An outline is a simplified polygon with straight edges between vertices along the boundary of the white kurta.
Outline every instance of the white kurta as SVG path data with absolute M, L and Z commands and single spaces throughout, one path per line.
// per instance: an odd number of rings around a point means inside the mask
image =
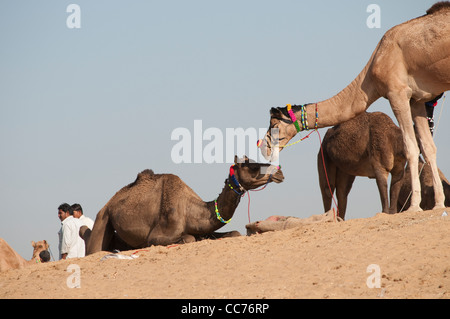
M 93 228 L 94 222 L 91 218 L 84 216 L 86 215 L 81 215 L 81 218 L 80 216 L 79 221 L 82 223 L 80 224 L 87 226 L 91 231 Z
M 82 225 L 80 221 L 72 216 L 68 216 L 61 224 L 61 228 L 58 233 L 59 237 L 59 244 L 60 260 L 62 254 L 67 254 L 67 258 L 85 257 L 85 245 L 83 239 L 79 235 L 79 230 Z

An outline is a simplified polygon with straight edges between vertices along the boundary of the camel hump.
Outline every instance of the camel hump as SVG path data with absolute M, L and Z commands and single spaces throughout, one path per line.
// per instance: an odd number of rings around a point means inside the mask
M 139 176 L 153 176 L 154 174 L 153 170 L 149 169 L 147 169 L 143 170 L 140 174 L 139 172 L 138 177 L 139 179 Z
M 450 2 L 448 1 L 441 1 L 436 3 L 425 12 L 429 15 L 430 15 L 444 9 L 450 9 Z
M 138 182 L 142 180 L 150 178 L 155 175 L 152 169 L 146 169 L 144 170 L 138 174 L 135 182 Z

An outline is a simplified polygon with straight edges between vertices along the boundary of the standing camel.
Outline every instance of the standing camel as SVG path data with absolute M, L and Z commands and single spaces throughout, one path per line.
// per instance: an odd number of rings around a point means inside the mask
M 101 250 L 108 250 L 115 232 L 118 237 L 132 248 L 140 248 L 152 245 L 167 245 L 177 243 L 193 242 L 198 238 L 212 236 L 237 235 L 237 232 L 221 234 L 214 232 L 230 221 L 245 191 L 257 188 L 271 182 L 279 183 L 283 181 L 284 177 L 281 170 L 277 167 L 267 164 L 252 163 L 246 156 L 243 161 L 235 157 L 235 164 L 230 167 L 230 172 L 223 188 L 216 200 L 205 202 L 188 186 L 177 175 L 167 174 L 155 174 L 150 170 L 146 170 L 140 173 L 135 181 L 119 190 L 97 214 L 92 232 L 89 237 L 87 245 L 87 254 L 91 254 Z
M 322 146 L 323 154 L 320 149 L 317 158 L 319 182 L 325 212 L 331 209 L 332 199 L 332 192 L 336 191 L 339 215 L 344 220 L 347 204 L 347 197 L 351 189 L 356 176 L 364 176 L 376 179 L 382 205 L 382 211 L 386 213 L 395 213 L 397 208 L 397 200 L 400 189 L 406 161 L 401 131 L 386 114 L 379 112 L 370 113 L 364 112 L 355 118 L 335 126 L 328 130 L 323 140 Z M 390 200 L 390 206 L 388 198 L 388 177 L 391 173 Z M 331 186 L 328 187 L 327 176 Z M 327 174 L 325 174 L 325 165 Z
M 424 106 L 425 102 L 433 99 L 450 88 L 450 2 L 438 2 L 427 10 L 427 14 L 396 26 L 387 31 L 378 44 L 367 64 L 361 72 L 349 85 L 336 95 L 324 101 L 306 105 L 271 109 L 270 125 L 264 139 L 260 145 L 263 156 L 268 160 L 277 155 L 276 146 L 282 149 L 298 132 L 309 129 L 333 126 L 353 118 L 364 111 L 374 102 L 382 96 L 388 99 L 402 131 L 404 146 L 411 173 L 412 196 L 409 211 L 420 211 L 421 194 L 418 167 L 419 150 L 412 122 L 414 122 L 425 159 L 431 165 L 435 195 L 435 208 L 444 208 L 444 195 L 436 161 L 436 148 L 429 130 L 426 111 Z M 277 129 L 278 136 L 271 136 L 271 129 Z

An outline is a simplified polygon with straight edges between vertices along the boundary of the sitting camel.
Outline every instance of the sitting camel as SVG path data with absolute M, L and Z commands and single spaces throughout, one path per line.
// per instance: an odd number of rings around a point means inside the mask
M 315 215 L 305 218 L 300 218 L 289 216 L 285 216 L 275 215 L 271 216 L 264 220 L 246 224 L 247 234 L 249 236 L 254 234 L 258 234 L 271 231 L 285 230 L 286 229 L 301 227 L 301 226 L 320 223 L 340 222 L 344 221 L 340 217 L 336 216 L 334 209 L 323 214 Z
M 9 269 L 19 269 L 31 264 L 36 263 L 48 261 L 50 259 L 39 257 L 42 252 L 49 255 L 48 252 L 49 247 L 48 243 L 44 240 L 36 242 L 32 241 L 31 244 L 33 248 L 33 252 L 32 259 L 28 261 L 26 260 L 17 253 L 4 239 L 0 238 L 0 272 L 5 271 Z
M 346 122 L 337 125 L 327 131 L 322 143 L 323 159 L 320 149 L 317 157 L 319 182 L 325 212 L 330 211 L 332 198 L 330 191 L 336 190 L 338 205 L 339 217 L 345 218 L 348 195 L 356 176 L 364 176 L 376 179 L 382 205 L 382 211 L 386 213 L 395 213 L 397 208 L 397 201 L 406 162 L 406 158 L 401 131 L 386 114 L 379 112 L 370 113 L 365 112 L 360 115 Z M 390 196 L 391 200 L 389 206 L 387 186 L 389 172 L 391 176 Z M 324 166 L 325 165 L 330 186 L 327 182 Z
M 245 191 L 257 188 L 273 181 L 279 183 L 283 181 L 284 177 L 280 168 L 267 164 L 252 163 L 246 156 L 243 161 L 235 157 L 235 164 L 230 167 L 230 171 L 222 191 L 216 200 L 205 202 L 188 186 L 178 176 L 171 174 L 155 174 L 150 170 L 145 170 L 138 175 L 135 181 L 119 190 L 97 214 L 92 232 L 88 236 L 82 235 L 87 242 L 87 254 L 110 249 L 111 241 L 115 234 L 128 245 L 133 248 L 141 248 L 153 245 L 165 245 L 192 242 L 198 239 L 211 236 L 217 237 L 241 235 L 237 232 L 218 233 L 214 232 L 230 221 Z M 81 229 L 80 234 L 87 229 Z

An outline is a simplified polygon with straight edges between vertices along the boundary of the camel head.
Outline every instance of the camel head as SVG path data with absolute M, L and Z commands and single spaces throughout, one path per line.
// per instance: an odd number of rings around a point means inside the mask
M 234 175 L 236 180 L 234 183 L 236 184 L 236 182 L 245 190 L 249 190 L 257 188 L 271 182 L 280 183 L 284 180 L 284 177 L 280 167 L 269 164 L 257 163 L 245 156 L 241 160 L 235 155 L 235 164 L 230 167 L 230 174 L 229 179 L 234 181 L 233 176 Z
M 40 258 L 40 253 L 43 252 L 47 252 L 45 253 L 49 256 L 51 255 L 48 253 L 49 245 L 46 240 L 42 240 L 37 242 L 32 241 L 31 244 L 33 248 L 33 253 L 32 258 L 33 260 L 39 258 Z M 49 259 L 47 260 L 42 260 L 44 261 L 48 261 Z
M 290 113 L 287 107 L 282 107 L 272 108 L 270 111 L 270 125 L 264 139 L 258 141 L 258 145 L 264 158 L 273 162 L 278 159 L 278 152 L 282 150 L 287 143 L 301 130 L 301 126 L 300 120 L 294 122 L 291 116 L 292 112 L 297 112 L 300 111 L 301 106 L 293 105 Z

